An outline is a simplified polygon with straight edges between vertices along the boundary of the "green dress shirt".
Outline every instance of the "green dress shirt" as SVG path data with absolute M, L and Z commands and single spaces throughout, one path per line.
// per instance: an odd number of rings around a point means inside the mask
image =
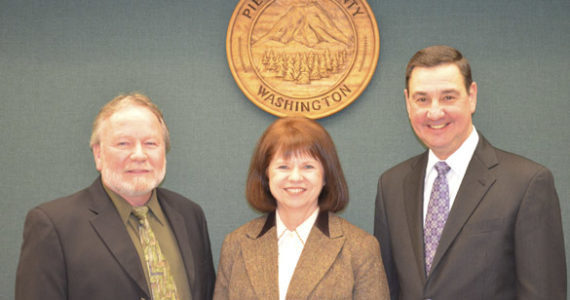
M 172 273 L 180 299 L 192 299 L 189 285 L 184 263 L 175 237 L 169 223 L 162 210 L 157 199 L 156 190 L 153 190 L 151 197 L 146 204 L 149 209 L 149 223 L 159 243 L 161 250 L 170 264 Z M 148 285 L 149 281 L 149 275 L 139 237 L 138 232 L 138 221 L 133 213 L 133 207 L 119 195 L 108 188 L 104 186 L 104 188 L 114 204 L 129 234 L 138 254 Z

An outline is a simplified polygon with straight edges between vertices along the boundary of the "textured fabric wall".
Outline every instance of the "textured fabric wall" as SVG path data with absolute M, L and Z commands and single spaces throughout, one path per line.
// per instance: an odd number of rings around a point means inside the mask
M 119 93 L 137 90 L 148 94 L 163 110 L 172 135 L 173 148 L 168 157 L 168 173 L 163 186 L 179 192 L 202 205 L 208 218 L 216 266 L 222 241 L 226 234 L 257 215 L 244 201 L 244 183 L 251 153 L 260 134 L 275 119 L 247 100 L 236 85 L 227 66 L 225 43 L 228 22 L 237 1 L 220 0 L 198 1 L 105 0 L 85 1 L 1 0 L 0 5 L 0 151 L 2 206 L 0 221 L 0 299 L 12 299 L 15 271 L 19 253 L 24 218 L 27 211 L 37 204 L 72 193 L 90 184 L 97 176 L 88 144 L 91 122 L 100 107 Z M 342 216 L 371 233 L 373 222 L 373 206 L 378 176 L 389 167 L 424 150 L 409 128 L 403 95 L 405 63 L 418 49 L 434 44 L 448 44 L 461 50 L 471 62 L 475 79 L 479 85 L 478 109 L 474 118 L 475 124 L 495 146 L 524 155 L 547 166 L 553 171 L 562 206 L 567 246 L 570 240 L 570 130 L 570 83 L 570 18 L 570 2 L 566 0 L 445 0 L 423 1 L 419 0 L 385 1 L 369 0 L 379 25 L 381 40 L 379 64 L 370 84 L 361 97 L 344 111 L 320 121 L 332 135 L 338 148 L 350 188 L 351 202 Z

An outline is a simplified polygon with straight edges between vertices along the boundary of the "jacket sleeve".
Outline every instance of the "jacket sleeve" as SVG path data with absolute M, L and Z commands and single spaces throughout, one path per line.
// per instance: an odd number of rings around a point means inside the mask
M 358 300 L 376 299 L 381 300 L 385 300 L 389 299 L 389 292 L 383 265 L 380 255 L 380 248 L 376 239 L 369 235 L 363 239 L 363 245 L 359 254 L 358 257 L 359 262 L 355 269 L 355 283 L 353 299 Z
M 377 194 L 375 204 L 374 231 L 374 235 L 380 243 L 382 260 L 388 283 L 390 294 L 390 299 L 395 300 L 399 299 L 399 294 L 400 288 L 395 265 L 393 260 L 390 233 L 386 214 L 385 205 L 382 193 L 382 177 L 378 181 Z
M 229 284 L 231 271 L 233 263 L 233 252 L 230 240 L 231 235 L 227 235 L 223 243 L 221 250 L 217 276 L 215 286 L 214 295 L 213 300 L 222 300 L 229 299 Z
M 39 208 L 34 208 L 28 214 L 25 221 L 23 236 L 23 242 L 18 266 L 16 275 L 15 300 L 52 299 L 50 300 L 67 299 L 67 295 L 65 263 L 63 253 L 58 234 L 52 222 L 47 214 Z
M 202 237 L 203 245 L 204 249 L 203 250 L 206 255 L 205 262 L 205 266 L 206 270 L 204 276 L 205 278 L 203 283 L 205 287 L 206 294 L 206 299 L 212 299 L 213 296 L 214 286 L 216 278 L 213 263 L 210 240 L 208 231 L 207 224 L 205 217 L 202 212 Z
M 518 212 L 515 227 L 515 257 L 517 277 L 517 298 L 521 300 L 530 299 L 566 299 L 566 266 L 563 235 L 562 230 L 560 206 L 557 194 L 554 185 L 554 180 L 550 171 L 545 168 L 541 168 L 530 181 Z

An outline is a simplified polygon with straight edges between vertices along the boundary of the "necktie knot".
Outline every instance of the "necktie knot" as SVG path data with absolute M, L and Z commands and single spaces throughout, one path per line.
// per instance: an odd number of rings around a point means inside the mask
M 143 224 L 145 219 L 147 219 L 148 212 L 149 210 L 147 206 L 141 206 L 139 207 L 134 207 L 133 209 L 133 213 L 142 225 Z
M 437 171 L 439 176 L 446 175 L 449 171 L 451 169 L 449 165 L 444 161 L 440 161 L 435 164 L 435 168 Z

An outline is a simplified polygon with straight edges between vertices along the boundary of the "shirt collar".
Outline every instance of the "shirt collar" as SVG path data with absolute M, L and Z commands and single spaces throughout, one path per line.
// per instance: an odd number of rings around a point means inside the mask
M 133 208 L 124 198 L 110 189 L 103 185 L 104 189 L 111 199 L 120 216 L 120 217 L 124 224 L 128 224 L 129 218 L 132 212 Z M 164 224 L 165 217 L 161 209 L 157 198 L 156 189 L 154 189 L 149 200 L 146 205 L 149 209 L 150 214 L 148 215 L 153 215 L 157 219 L 160 224 Z
M 457 174 L 463 174 L 465 173 L 470 162 L 479 140 L 479 136 L 474 125 L 472 131 L 468 137 L 456 151 L 445 160 L 453 172 Z M 434 168 L 435 164 L 441 160 L 435 155 L 430 148 L 428 156 L 428 161 L 426 171 L 427 173 L 431 172 Z
M 304 243 L 306 242 L 312 228 L 316 220 L 319 213 L 319 206 L 305 221 L 298 226 L 295 230 Z M 284 231 L 288 229 L 284 224 L 280 217 L 278 209 L 276 212 L 276 226 L 277 236 L 279 237 Z
M 259 238 L 265 234 L 271 229 L 276 226 L 276 211 L 271 211 L 273 212 L 268 213 L 261 229 L 258 233 L 257 231 L 251 233 L 251 237 Z M 314 225 L 316 227 L 325 235 L 330 238 L 329 219 L 329 212 L 325 211 L 319 211 L 317 218 Z

